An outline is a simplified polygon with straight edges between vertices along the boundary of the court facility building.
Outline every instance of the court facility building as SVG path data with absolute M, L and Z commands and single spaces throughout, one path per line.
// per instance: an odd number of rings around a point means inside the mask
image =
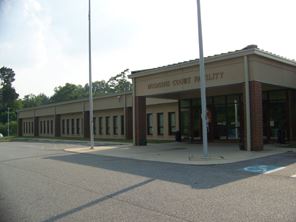
M 260 49 L 255 45 L 251 45 L 241 50 L 205 57 L 207 105 L 207 125 L 209 142 L 224 142 L 239 143 L 240 147 L 247 150 L 258 151 L 262 150 L 265 143 L 272 143 L 280 141 L 296 141 L 296 61 L 285 58 Z M 193 60 L 151 69 L 133 71 L 129 77 L 133 80 L 133 92 L 99 97 L 94 98 L 94 135 L 96 139 L 133 139 L 135 145 L 146 145 L 147 140 L 175 140 L 176 136 L 185 142 L 202 142 L 201 110 L 199 76 L 199 60 Z M 18 111 L 18 136 L 55 137 L 89 138 L 89 105 L 87 99 L 78 100 L 25 109 Z

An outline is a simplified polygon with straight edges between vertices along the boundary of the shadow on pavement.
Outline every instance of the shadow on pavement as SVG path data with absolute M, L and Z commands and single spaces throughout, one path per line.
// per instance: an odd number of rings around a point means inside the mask
M 296 152 L 286 152 L 286 153 L 235 163 L 212 165 L 188 165 L 168 163 L 149 161 L 138 160 L 98 155 L 86 154 L 79 154 L 61 155 L 44 158 L 49 159 L 99 168 L 141 176 L 149 178 L 183 184 L 190 186 L 195 189 L 208 189 L 229 183 L 239 180 L 258 175 L 253 173 L 246 172 L 242 170 L 245 167 L 253 165 L 266 165 L 271 164 L 278 167 L 286 166 L 296 162 Z
M 75 213 L 90 207 L 95 205 L 99 203 L 115 197 L 121 194 L 129 191 L 138 187 L 140 187 L 153 181 L 155 180 L 153 179 L 150 179 L 146 180 L 137 184 L 133 185 L 118 191 L 107 195 L 94 200 L 87 203 L 78 207 L 74 208 L 62 213 L 48 219 L 42 221 L 45 222 L 50 222 L 59 220 Z

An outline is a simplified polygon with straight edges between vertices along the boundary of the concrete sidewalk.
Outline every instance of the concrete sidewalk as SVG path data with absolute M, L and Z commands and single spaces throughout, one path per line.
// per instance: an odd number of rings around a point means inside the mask
M 91 154 L 133 159 L 164 162 L 197 165 L 220 164 L 230 163 L 253 159 L 259 158 L 290 151 L 296 152 L 296 148 L 289 148 L 279 147 L 275 145 L 264 145 L 264 151 L 256 152 L 240 151 L 238 144 L 209 144 L 209 157 L 204 159 L 203 154 L 202 144 L 191 144 L 172 142 L 173 143 L 149 144 L 146 146 L 133 146 L 132 144 L 116 145 L 104 145 L 104 143 L 100 146 L 95 146 L 93 150 L 88 147 L 72 148 L 64 149 L 68 152 L 81 153 L 86 153 Z

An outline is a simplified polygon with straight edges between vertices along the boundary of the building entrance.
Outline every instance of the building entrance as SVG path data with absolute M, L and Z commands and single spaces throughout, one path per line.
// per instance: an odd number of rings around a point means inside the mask
M 226 96 L 207 97 L 207 125 L 208 139 L 209 141 L 226 140 L 230 140 L 237 141 L 240 139 L 242 122 L 243 121 L 241 95 L 230 95 Z M 187 141 L 192 142 L 197 141 L 201 141 L 202 137 L 201 105 L 199 98 L 194 98 L 192 99 L 183 99 L 179 101 L 180 123 L 180 130 L 183 141 Z
M 263 92 L 263 133 L 265 142 L 274 141 L 278 141 L 280 136 L 282 136 L 284 140 L 289 140 L 289 129 L 288 124 L 289 120 L 288 109 L 288 92 L 284 90 L 278 90 L 276 91 Z M 282 135 L 279 135 L 280 132 Z

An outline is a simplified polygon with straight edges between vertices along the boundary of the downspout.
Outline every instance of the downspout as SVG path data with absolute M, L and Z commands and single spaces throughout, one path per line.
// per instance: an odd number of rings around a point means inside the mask
M 135 103 L 136 95 L 136 82 L 134 78 L 132 79 L 133 81 L 132 80 L 133 86 L 132 100 L 133 114 L 133 144 L 135 147 L 136 143 L 136 130 L 135 132 L 136 128 L 136 112 L 135 105 L 136 101 Z
M 245 104 L 246 122 L 246 146 L 247 151 L 251 151 L 251 126 L 250 107 L 250 99 L 249 80 L 249 74 L 248 57 L 246 56 L 244 56 L 244 71 L 245 89 Z

